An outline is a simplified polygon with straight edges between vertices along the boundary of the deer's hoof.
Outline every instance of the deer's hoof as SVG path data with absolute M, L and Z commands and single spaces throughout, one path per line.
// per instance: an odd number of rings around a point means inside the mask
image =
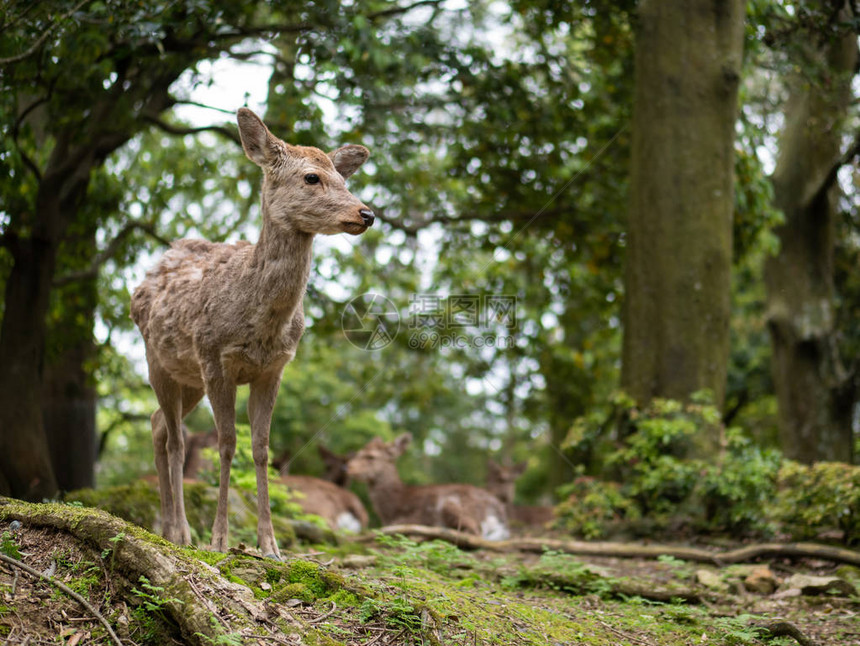
M 274 553 L 264 554 L 264 558 L 266 558 L 278 561 L 282 561 L 281 557 L 277 554 Z

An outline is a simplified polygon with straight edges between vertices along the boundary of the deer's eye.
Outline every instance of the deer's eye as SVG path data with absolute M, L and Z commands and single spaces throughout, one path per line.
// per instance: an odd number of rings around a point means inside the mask
M 319 176 L 316 174 L 308 174 L 304 176 L 305 183 L 313 185 L 313 184 L 317 184 L 321 181 L 320 180 Z

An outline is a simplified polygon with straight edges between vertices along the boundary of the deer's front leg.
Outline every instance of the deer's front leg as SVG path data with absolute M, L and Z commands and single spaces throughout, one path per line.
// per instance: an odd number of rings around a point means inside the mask
M 212 533 L 212 550 L 226 552 L 228 544 L 228 501 L 231 463 L 235 454 L 236 444 L 235 409 L 236 385 L 225 377 L 223 372 L 212 370 L 207 374 L 206 389 L 212 406 L 217 434 L 220 463 L 219 493 L 216 513 Z
M 248 405 L 248 411 L 251 427 L 253 456 L 256 474 L 258 518 L 258 536 L 259 548 L 266 557 L 280 558 L 272 524 L 268 486 L 269 440 L 271 417 L 281 378 L 282 368 L 276 370 L 266 373 L 250 384 L 250 393 Z

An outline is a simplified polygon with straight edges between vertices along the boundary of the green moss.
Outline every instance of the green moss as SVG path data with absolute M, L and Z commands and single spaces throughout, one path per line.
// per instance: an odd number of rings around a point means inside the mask
M 289 583 L 280 587 L 276 592 L 271 595 L 271 599 L 277 603 L 285 603 L 292 599 L 298 599 L 306 603 L 313 603 L 317 598 L 311 590 L 303 583 Z
M 343 589 L 339 589 L 326 600 L 336 604 L 338 608 L 351 608 L 358 607 L 360 600 L 358 596 L 352 592 Z
M 152 528 L 154 524 L 156 513 L 160 506 L 159 494 L 154 487 L 145 481 L 138 481 L 130 485 L 116 486 L 98 490 L 92 489 L 83 489 L 71 492 L 66 495 L 66 500 L 80 502 L 86 506 L 101 509 L 142 527 Z

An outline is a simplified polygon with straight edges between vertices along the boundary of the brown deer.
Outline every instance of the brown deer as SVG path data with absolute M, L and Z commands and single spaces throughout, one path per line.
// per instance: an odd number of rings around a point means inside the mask
M 305 513 L 319 515 L 332 530 L 346 531 L 357 533 L 368 526 L 368 514 L 361 501 L 354 493 L 329 481 L 310 476 L 298 475 L 283 475 L 278 478 L 278 482 L 285 485 L 291 490 L 300 494 L 296 501 Z
M 375 437 L 349 461 L 347 469 L 348 475 L 358 481 L 367 483 L 369 496 L 375 510 L 383 524 L 419 524 L 451 528 L 493 540 L 505 540 L 509 535 L 505 508 L 497 498 L 481 488 L 464 484 L 446 484 L 415 486 L 404 485 L 397 471 L 396 463 L 411 441 L 411 434 L 403 434 L 388 444 Z
M 277 482 L 300 494 L 296 501 L 305 513 L 317 515 L 324 519 L 331 529 L 357 533 L 368 526 L 368 514 L 361 501 L 355 494 L 329 479 L 330 468 L 327 462 L 327 471 L 323 478 L 300 475 L 289 475 L 285 474 L 291 454 L 287 451 L 272 459 L 271 466 L 282 473 Z M 196 482 L 200 475 L 200 471 L 211 466 L 202 454 L 203 449 L 217 447 L 217 432 L 213 430 L 205 433 L 192 433 L 185 435 L 185 461 L 183 470 L 185 483 Z M 325 458 L 332 457 L 345 464 L 346 458 L 336 455 L 319 445 L 320 454 Z M 342 463 L 340 470 L 346 470 Z M 345 475 L 341 480 L 346 481 Z
M 505 506 L 512 526 L 542 526 L 551 521 L 554 516 L 552 507 L 546 506 L 530 506 L 514 504 L 515 488 L 515 482 L 523 474 L 527 467 L 526 463 L 520 463 L 510 466 L 505 466 L 490 459 L 488 465 L 487 490 L 501 501 Z
M 183 443 L 179 422 L 208 394 L 214 414 L 220 460 L 219 498 L 212 533 L 212 549 L 225 551 L 228 537 L 227 504 L 231 461 L 235 453 L 235 401 L 237 384 L 251 384 L 248 406 L 257 483 L 258 541 L 263 555 L 280 557 L 271 522 L 267 478 L 269 431 L 272 411 L 284 366 L 293 358 L 304 327 L 302 301 L 310 271 L 313 239 L 316 234 L 363 233 L 374 222 L 373 212 L 347 190 L 344 181 L 367 160 L 369 153 L 363 146 L 347 145 L 327 154 L 316 148 L 290 145 L 273 136 L 253 111 L 241 108 L 237 117 L 240 137 L 246 155 L 263 169 L 262 227 L 258 243 L 219 244 L 200 240 L 183 240 L 175 243 L 132 295 L 131 315 L 144 337 L 150 380 L 160 407 L 152 416 L 154 454 L 158 476 L 165 538 L 180 544 L 191 543 L 182 494 Z

